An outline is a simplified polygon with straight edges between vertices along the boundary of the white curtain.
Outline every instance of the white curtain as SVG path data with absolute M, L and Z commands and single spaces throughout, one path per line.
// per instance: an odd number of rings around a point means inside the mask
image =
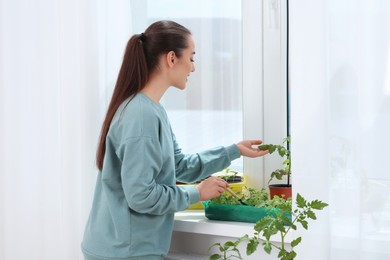
M 291 129 L 292 141 L 294 190 L 311 200 L 319 199 L 327 202 L 331 205 L 318 215 L 318 221 L 310 221 L 309 230 L 296 233 L 304 238 L 298 248 L 298 259 L 322 259 L 343 260 L 348 259 L 381 260 L 390 259 L 390 172 L 389 168 L 390 148 L 390 2 L 386 0 L 295 0 L 290 2 L 290 44 Z
M 130 16 L 130 4 L 125 1 L 64 0 L 1 0 L 0 5 L 0 260 L 82 259 L 80 245 L 86 220 L 90 209 L 96 175 L 95 152 L 102 121 L 122 56 L 125 44 L 131 31 L 131 26 L 126 19 Z

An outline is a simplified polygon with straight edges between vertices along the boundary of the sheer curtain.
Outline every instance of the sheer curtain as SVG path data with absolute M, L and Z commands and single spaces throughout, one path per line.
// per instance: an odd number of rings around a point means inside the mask
M 386 0 L 365 1 L 361 0 L 313 0 L 290 1 L 290 29 L 291 124 L 294 182 L 294 191 L 299 193 L 310 199 L 322 199 L 331 205 L 318 215 L 318 220 L 311 223 L 308 231 L 303 231 L 298 234 L 303 236 L 303 243 L 299 247 L 298 255 L 300 259 L 370 259 L 381 260 L 390 259 L 390 178 L 388 166 L 390 141 L 388 134 L 390 130 L 390 2 Z
M 131 27 L 126 19 L 130 14 L 130 4 L 126 1 L 111 1 L 75 0 L 15 0 L 0 2 L 0 260 L 43 259 L 81 259 L 80 244 L 86 219 L 90 209 L 96 173 L 94 162 L 95 150 L 102 120 L 113 85 L 112 74 L 117 72 L 119 64 Z M 116 30 L 107 30 L 108 26 Z M 115 43 L 109 40 L 115 38 Z

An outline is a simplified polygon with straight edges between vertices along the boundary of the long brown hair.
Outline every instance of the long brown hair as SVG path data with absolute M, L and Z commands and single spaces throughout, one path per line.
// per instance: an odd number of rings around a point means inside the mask
M 192 34 L 188 29 L 177 23 L 172 21 L 159 21 L 152 24 L 146 29 L 144 33 L 132 35 L 127 44 L 123 60 L 110 103 L 103 123 L 96 156 L 96 164 L 98 169 L 102 171 L 106 145 L 106 139 L 110 126 L 112 120 L 118 108 L 124 101 L 130 97 L 134 97 L 145 85 L 148 80 L 150 74 L 156 70 L 158 66 L 159 58 L 164 54 L 174 50 L 176 56 L 180 57 L 184 49 L 188 47 L 188 36 Z

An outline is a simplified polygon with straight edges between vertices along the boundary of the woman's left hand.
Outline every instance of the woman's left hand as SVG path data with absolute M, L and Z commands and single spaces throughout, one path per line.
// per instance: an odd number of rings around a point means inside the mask
M 260 150 L 257 146 L 258 146 L 263 143 L 262 142 L 261 140 L 243 140 L 237 144 L 237 146 L 239 150 L 241 155 L 244 156 L 252 158 L 259 157 L 265 155 L 269 153 L 268 150 L 264 151 Z

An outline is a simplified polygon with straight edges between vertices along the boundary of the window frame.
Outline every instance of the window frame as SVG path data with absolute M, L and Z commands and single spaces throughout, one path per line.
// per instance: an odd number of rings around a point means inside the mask
M 287 1 L 273 0 L 247 0 L 242 2 L 243 51 L 243 139 L 256 139 L 260 138 L 266 143 L 280 143 L 287 134 L 287 24 Z M 259 159 L 244 158 L 243 164 L 248 186 L 258 188 L 267 186 L 271 171 L 281 165 L 281 158 L 270 156 L 266 156 Z

